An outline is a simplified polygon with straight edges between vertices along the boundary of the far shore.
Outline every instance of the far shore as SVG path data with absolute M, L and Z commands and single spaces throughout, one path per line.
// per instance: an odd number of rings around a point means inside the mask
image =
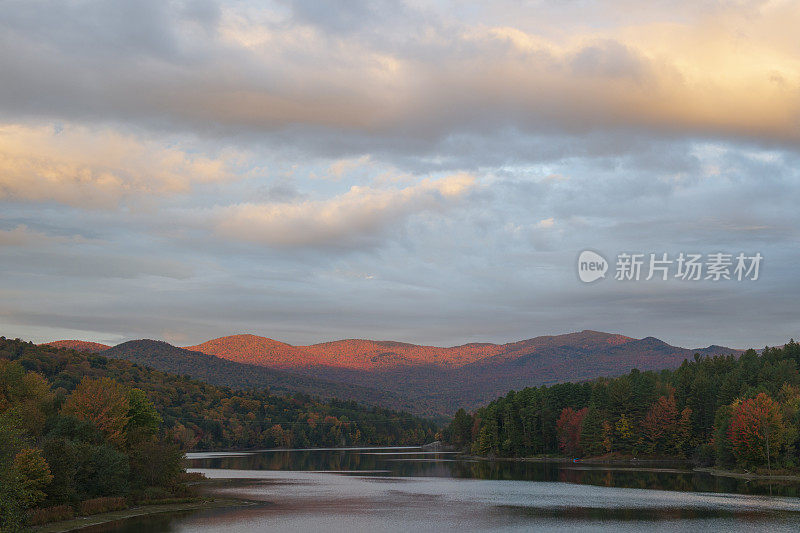
M 576 469 L 582 466 L 618 471 L 667 473 L 704 473 L 714 476 L 753 480 L 787 481 L 800 482 L 800 473 L 794 474 L 777 473 L 773 474 L 727 470 L 718 468 L 693 466 L 690 462 L 674 459 L 645 458 L 625 457 L 574 459 L 563 457 L 493 457 L 469 455 L 465 454 L 460 457 L 475 460 L 520 462 L 557 463 L 567 465 L 571 465 Z M 660 467 L 657 465 L 673 465 Z

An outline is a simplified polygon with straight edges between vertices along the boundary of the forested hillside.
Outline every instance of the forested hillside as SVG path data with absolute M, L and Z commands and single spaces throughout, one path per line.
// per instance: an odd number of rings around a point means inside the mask
M 127 361 L 0 337 L 0 531 L 14 530 L 31 521 L 44 521 L 68 517 L 76 510 L 82 514 L 123 507 L 130 503 L 184 494 L 182 456 L 186 449 L 421 444 L 434 438 L 434 423 L 390 410 L 364 407 L 350 401 L 321 401 L 305 395 L 286 397 L 272 395 L 264 390 L 237 391 L 150 369 Z
M 750 349 L 738 358 L 731 356 L 696 357 L 672 371 L 642 372 L 635 370 L 624 376 L 611 379 L 603 378 L 581 383 L 570 383 L 513 391 L 470 414 L 461 409 L 445 432 L 446 440 L 477 454 L 515 457 L 558 454 L 570 457 L 586 457 L 611 455 L 688 458 L 698 463 L 748 467 L 770 466 L 791 468 L 799 465 L 800 431 L 800 345 L 793 341 L 780 348 L 767 348 L 760 354 Z
M 366 386 L 335 382 L 318 377 L 295 374 L 266 367 L 226 360 L 199 352 L 173 346 L 166 342 L 153 340 L 137 340 L 126 342 L 102 351 L 101 356 L 117 359 L 122 359 L 169 373 L 184 375 L 214 385 L 236 389 L 268 389 L 272 394 L 287 395 L 298 393 L 310 394 L 322 398 L 334 398 L 340 400 L 349 400 L 368 405 L 378 405 L 395 410 L 414 410 L 416 414 L 434 414 L 419 408 L 419 403 L 395 393 Z
M 174 433 L 186 449 L 247 448 L 281 446 L 318 446 L 420 444 L 433 439 L 435 423 L 404 413 L 376 407 L 366 407 L 351 401 L 323 401 L 308 395 L 276 396 L 262 389 L 238 390 L 215 386 L 183 376 L 161 372 L 123 360 L 7 339 L 0 337 L 0 358 L 19 362 L 25 369 L 39 373 L 46 377 L 57 394 L 64 394 L 74 389 L 84 377 L 109 377 L 120 383 L 142 389 L 164 420 L 165 427 Z

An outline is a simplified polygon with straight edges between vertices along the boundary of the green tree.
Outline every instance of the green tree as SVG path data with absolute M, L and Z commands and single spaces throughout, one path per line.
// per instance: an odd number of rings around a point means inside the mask
M 600 410 L 593 406 L 590 406 L 587 411 L 582 422 L 580 440 L 586 454 L 590 456 L 598 456 L 604 454 L 605 450 L 603 446 L 603 425 L 604 417 Z
M 127 414 L 127 422 L 125 428 L 127 432 L 138 431 L 148 434 L 153 435 L 157 432 L 163 421 L 162 417 L 155 408 L 154 404 L 148 399 L 146 393 L 140 389 L 135 388 L 128 391 L 128 402 L 129 408 Z
M 32 507 L 45 499 L 46 495 L 44 489 L 49 485 L 53 478 L 48 464 L 42 455 L 41 450 L 33 448 L 24 448 L 15 455 L 12 467 L 13 475 L 21 490 L 21 503 L 26 508 Z
M 456 413 L 450 425 L 451 442 L 456 446 L 463 447 L 471 441 L 472 437 L 472 432 L 474 421 L 473 417 L 466 412 L 462 407 Z

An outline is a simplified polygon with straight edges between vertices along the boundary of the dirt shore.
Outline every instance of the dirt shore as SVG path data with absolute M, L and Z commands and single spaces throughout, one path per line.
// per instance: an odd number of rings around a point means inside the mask
M 59 533 L 78 530 L 87 527 L 113 522 L 130 518 L 161 513 L 176 512 L 248 505 L 252 505 L 255 503 L 244 500 L 216 498 L 199 498 L 194 501 L 179 503 L 136 506 L 122 510 L 82 517 L 78 517 L 65 521 L 51 523 L 33 527 L 29 530 L 36 533 Z

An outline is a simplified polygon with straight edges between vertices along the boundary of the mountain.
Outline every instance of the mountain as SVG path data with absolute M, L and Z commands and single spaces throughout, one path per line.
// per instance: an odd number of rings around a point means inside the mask
M 324 397 L 335 397 L 408 410 L 418 414 L 450 415 L 460 407 L 474 408 L 512 390 L 533 386 L 617 376 L 636 368 L 643 371 L 675 368 L 698 353 L 703 356 L 738 354 L 739 350 L 714 345 L 705 348 L 689 349 L 674 346 L 653 337 L 638 339 L 617 334 L 585 330 L 579 332 L 533 338 L 505 344 L 474 343 L 451 347 L 436 347 L 389 341 L 350 339 L 303 346 L 296 346 L 265 337 L 248 334 L 217 338 L 195 346 L 180 348 L 158 341 L 132 341 L 104 351 L 103 355 L 127 359 L 165 371 L 184 374 L 216 384 L 239 388 L 267 387 L 276 392 L 304 392 Z
M 110 348 L 110 346 L 94 342 L 75 340 L 60 340 L 52 342 L 43 343 L 43 345 L 69 349 L 82 352 L 99 352 Z
M 430 412 L 423 412 L 411 400 L 391 391 L 383 391 L 367 386 L 354 385 L 331 381 L 307 375 L 299 375 L 261 366 L 234 362 L 199 352 L 177 347 L 162 341 L 145 339 L 145 340 L 128 341 L 99 353 L 106 357 L 125 360 L 165 372 L 184 375 L 218 386 L 224 386 L 236 389 L 259 389 L 268 388 L 271 393 L 287 394 L 302 393 L 317 397 L 356 401 L 368 405 L 393 406 L 398 409 L 413 410 L 422 414 L 435 414 Z
M 505 344 L 476 343 L 444 348 L 387 341 L 357 340 L 352 339 L 305 346 L 294 346 L 255 335 L 239 335 L 219 338 L 190 348 L 224 359 L 250 363 L 349 384 L 374 387 L 406 395 L 436 412 L 451 413 L 460 407 L 473 408 L 513 389 L 624 374 L 636 367 L 642 371 L 675 368 L 698 353 L 704 356 L 739 354 L 739 350 L 714 345 L 696 350 L 672 346 L 654 337 L 637 339 L 617 334 L 586 330 L 580 332 L 550 336 L 543 336 Z
M 470 344 L 447 348 L 417 345 L 392 341 L 379 341 L 356 339 L 341 340 L 306 346 L 294 346 L 268 338 L 247 334 L 242 334 L 214 339 L 198 345 L 185 348 L 234 361 L 286 369 L 319 365 L 365 370 L 374 370 L 405 366 L 430 365 L 452 368 L 500 353 L 500 346 L 493 344 Z

